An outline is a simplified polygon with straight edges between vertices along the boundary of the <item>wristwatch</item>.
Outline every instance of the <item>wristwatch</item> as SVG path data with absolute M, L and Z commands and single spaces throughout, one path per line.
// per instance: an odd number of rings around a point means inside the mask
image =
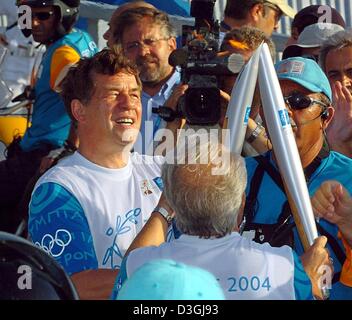
M 248 143 L 251 143 L 259 136 L 263 129 L 263 126 L 261 124 L 257 123 L 257 125 L 255 129 L 253 130 L 251 134 L 246 140 Z
M 163 217 L 166 221 L 168 225 L 170 225 L 173 218 L 173 217 L 164 207 L 158 206 L 153 210 L 153 212 L 157 212 L 161 215 L 163 216 Z

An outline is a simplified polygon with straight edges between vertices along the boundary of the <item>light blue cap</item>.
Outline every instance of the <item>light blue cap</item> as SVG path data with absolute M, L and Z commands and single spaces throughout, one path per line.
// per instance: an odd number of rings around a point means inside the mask
M 187 265 L 170 260 L 163 259 L 161 260 L 154 260 L 146 263 L 137 269 L 126 281 L 123 285 L 118 295 L 117 300 L 225 300 L 223 291 L 214 275 L 203 269 L 196 267 Z
M 276 64 L 275 67 L 279 80 L 290 80 L 302 86 L 313 93 L 324 93 L 332 102 L 332 93 L 330 85 L 328 80 L 325 74 L 318 64 L 313 60 L 300 57 L 294 57 L 292 58 L 284 59 Z

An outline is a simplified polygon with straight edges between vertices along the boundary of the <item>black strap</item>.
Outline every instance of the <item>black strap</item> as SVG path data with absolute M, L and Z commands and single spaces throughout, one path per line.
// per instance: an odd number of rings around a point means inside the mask
M 249 223 L 253 221 L 255 214 L 257 210 L 257 197 L 264 174 L 264 168 L 258 165 L 251 180 L 249 193 L 246 199 L 246 202 L 244 210 L 244 216 L 246 220 L 246 223 Z
M 264 168 L 271 178 L 278 186 L 285 193 L 281 176 L 277 170 L 270 162 L 268 158 L 269 157 L 259 156 L 254 158 L 259 164 L 254 174 L 253 179 L 257 176 L 257 171 L 262 172 L 263 169 L 259 169 L 259 167 Z M 341 266 L 345 263 L 346 256 L 342 249 L 335 238 L 328 232 L 317 222 L 317 229 L 321 235 L 326 236 L 328 240 L 328 245 L 330 246 L 339 262 Z M 289 206 L 287 201 L 283 204 L 283 208 L 278 220 L 283 220 L 282 226 L 280 225 L 276 232 L 279 236 L 276 240 L 273 235 L 274 242 L 279 240 L 289 231 L 292 226 L 288 222 L 288 218 L 292 216 Z M 304 169 L 307 182 L 309 182 L 310 178 L 320 165 L 323 159 L 329 155 L 329 151 L 323 147 L 319 154 L 305 170 Z M 257 178 L 256 181 L 259 185 L 255 185 L 254 191 L 252 193 L 253 180 L 251 183 L 251 189 L 249 195 L 251 196 L 251 200 L 250 204 L 255 203 L 257 194 L 260 188 L 261 183 L 263 178 L 263 174 L 261 172 L 260 179 Z M 333 283 L 339 281 L 340 275 L 340 271 L 334 274 Z M 282 230 L 284 233 L 278 232 L 283 225 L 288 225 L 288 228 Z M 256 212 L 253 206 L 252 211 L 251 221 L 253 220 Z

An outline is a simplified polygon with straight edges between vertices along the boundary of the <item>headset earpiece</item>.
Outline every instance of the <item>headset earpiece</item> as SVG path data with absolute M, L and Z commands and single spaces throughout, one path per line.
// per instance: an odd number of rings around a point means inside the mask
M 322 120 L 327 120 L 329 116 L 330 115 L 328 110 L 326 108 L 326 111 L 325 109 L 321 115 Z

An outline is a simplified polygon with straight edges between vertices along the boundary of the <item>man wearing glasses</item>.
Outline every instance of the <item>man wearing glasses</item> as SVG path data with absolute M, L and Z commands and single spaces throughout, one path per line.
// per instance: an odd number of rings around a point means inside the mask
M 0 217 L 6 221 L 0 221 L 0 229 L 12 232 L 19 222 L 12 212 L 20 200 L 29 181 L 36 173 L 41 163 L 43 157 L 47 156 L 50 151 L 64 146 L 69 137 L 71 122 L 60 96 L 55 91 L 67 72 L 68 68 L 78 61 L 82 56 L 93 56 L 96 52 L 96 46 L 89 35 L 73 28 L 78 16 L 79 0 L 17 0 L 17 6 L 23 6 L 19 13 L 31 16 L 31 27 L 21 28 L 25 36 L 33 35 L 34 40 L 46 46 L 46 52 L 39 66 L 37 75 L 32 76 L 36 78 L 34 88 L 30 88 L 35 97 L 30 125 L 21 141 L 17 138 L 8 148 L 7 159 L 0 163 L 0 191 L 1 197 L 0 206 L 4 213 Z M 19 23 L 24 18 L 20 16 Z
M 313 194 L 322 182 L 333 179 L 337 180 L 351 192 L 352 160 L 339 153 L 330 150 L 325 140 L 325 131 L 334 116 L 334 110 L 331 105 L 332 94 L 328 79 L 315 61 L 299 57 L 282 60 L 276 66 L 278 76 L 300 156 L 310 194 Z M 245 206 L 246 225 L 244 233 L 259 243 L 268 242 L 274 246 L 281 246 L 287 244 L 294 248 L 298 254 L 302 254 L 302 246 L 297 234 L 296 228 L 290 211 L 285 193 L 282 189 L 282 184 L 273 153 L 269 151 L 266 155 L 253 158 L 247 158 L 248 182 L 246 208 Z M 321 218 L 317 226 L 319 234 L 327 236 L 330 254 L 334 261 L 334 270 L 337 275 L 333 280 L 331 295 L 331 299 L 352 299 L 352 290 L 341 283 L 338 276 L 345 259 L 345 251 L 341 242 L 338 238 L 338 227 Z
M 158 130 L 166 127 L 166 122 L 157 115 L 152 113 L 152 108 L 162 106 L 171 94 L 174 87 L 180 80 L 180 72 L 169 64 L 168 59 L 171 52 L 176 49 L 176 34 L 166 14 L 153 8 L 140 7 L 138 8 L 127 10 L 121 14 L 116 22 L 114 37 L 115 43 L 122 47 L 123 52 L 125 56 L 136 64 L 140 72 L 140 76 L 142 83 L 142 111 L 141 136 L 137 141 L 134 149 L 145 154 L 152 154 L 153 150 L 153 138 Z
M 262 31 L 269 37 L 272 35 L 273 31 L 277 30 L 279 21 L 282 15 L 286 15 L 292 19 L 295 15 L 295 10 L 287 4 L 287 0 L 228 0 L 225 8 L 224 19 L 221 23 L 221 31 L 226 32 L 232 29 L 247 25 L 248 26 L 256 27 Z

